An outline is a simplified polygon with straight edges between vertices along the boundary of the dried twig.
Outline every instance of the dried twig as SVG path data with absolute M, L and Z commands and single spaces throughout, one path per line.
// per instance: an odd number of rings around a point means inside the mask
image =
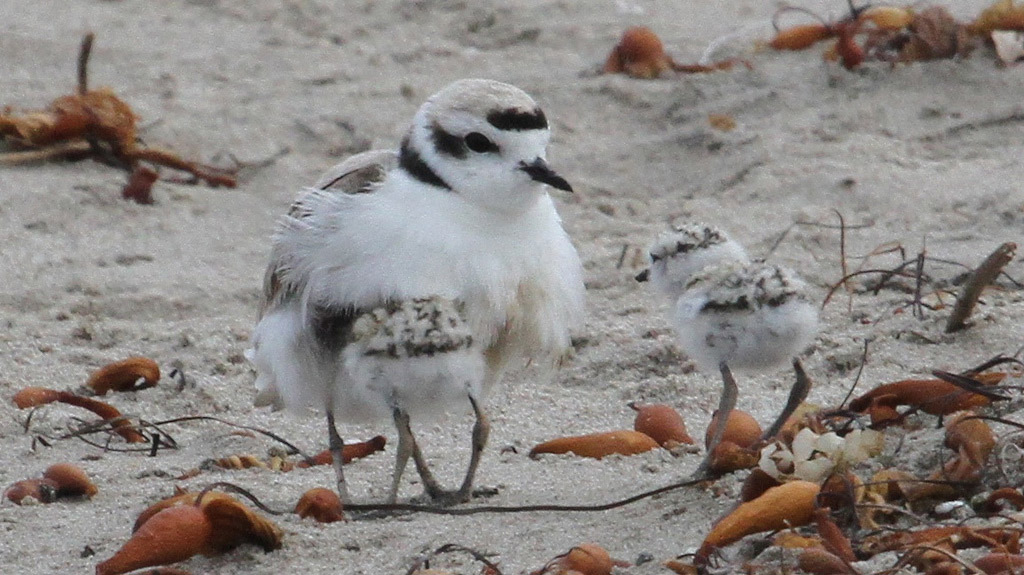
M 859 367 L 853 383 L 848 392 L 839 406 L 840 410 L 844 407 L 850 399 L 860 380 L 867 361 L 868 353 L 868 347 L 872 340 L 872 338 L 866 338 L 864 342 L 864 346 Z
M 945 327 L 945 332 L 950 333 L 967 328 L 966 321 L 970 316 L 984 288 L 991 284 L 1000 274 L 1002 270 L 1015 256 L 1016 244 L 1012 242 L 1006 242 L 1000 246 L 986 258 L 978 268 L 973 271 L 969 279 L 965 284 L 959 296 Z

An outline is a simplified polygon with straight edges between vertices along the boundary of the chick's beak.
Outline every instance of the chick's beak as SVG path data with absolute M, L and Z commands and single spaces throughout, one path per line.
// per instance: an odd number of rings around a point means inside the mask
M 573 191 L 571 185 L 563 178 L 553 171 L 544 159 L 539 157 L 528 164 L 524 161 L 520 162 L 519 169 L 528 174 L 530 178 L 538 182 L 543 183 L 555 188 L 569 192 Z

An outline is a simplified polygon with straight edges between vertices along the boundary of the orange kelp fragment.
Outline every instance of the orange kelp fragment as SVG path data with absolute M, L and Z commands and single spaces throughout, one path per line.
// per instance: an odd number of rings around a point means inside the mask
M 757 466 L 760 458 L 760 452 L 755 449 L 742 447 L 730 441 L 722 441 L 713 449 L 708 469 L 714 473 L 722 474 L 744 469 L 749 469 Z
M 707 561 L 714 549 L 730 544 L 750 534 L 805 525 L 811 521 L 814 515 L 816 498 L 821 488 L 815 483 L 797 480 L 785 483 L 777 487 L 769 489 L 757 499 L 741 504 L 734 510 L 717 522 L 705 539 L 696 555 L 696 562 L 701 563 Z
M 845 562 L 837 556 L 824 549 L 816 548 L 809 548 L 800 553 L 798 564 L 800 570 L 813 575 L 818 575 L 855 574 Z
M 971 408 L 987 405 L 991 402 L 989 398 L 963 389 L 951 383 L 938 379 L 909 379 L 881 385 L 850 402 L 850 408 L 854 411 L 865 413 L 875 403 L 893 406 L 906 405 L 916 407 L 927 413 L 935 415 L 945 415 Z M 1002 381 L 1007 376 L 1003 371 L 970 375 L 984 385 L 994 385 Z
M 343 445 L 342 454 L 343 463 L 346 464 L 356 459 L 362 458 L 385 449 L 386 439 L 384 436 L 376 436 L 366 441 L 348 444 Z M 295 466 L 300 468 L 304 468 L 317 465 L 329 465 L 333 463 L 333 457 L 329 449 L 310 457 L 310 461 L 304 461 L 298 462 Z
M 987 575 L 1011 575 L 1024 572 L 1024 557 L 1019 554 L 999 553 L 991 553 L 977 559 L 973 562 L 975 566 Z
M 835 36 L 835 29 L 823 23 L 814 23 L 795 26 L 778 31 L 768 45 L 775 50 L 803 50 L 822 40 Z
M 43 478 L 41 479 L 30 479 L 18 481 L 7 487 L 4 492 L 4 497 L 16 504 L 21 505 L 27 499 L 31 499 L 39 503 L 51 503 L 57 499 L 57 492 L 58 486 L 55 481 Z
M 983 504 L 979 506 L 979 511 L 987 513 L 997 513 L 1000 509 L 1000 503 L 1004 501 L 1019 510 L 1024 510 L 1024 494 L 1018 489 L 1007 487 L 1003 487 L 994 491 L 988 496 Z
M 1016 4 L 1011 0 L 997 0 L 991 5 L 982 11 L 974 21 L 967 25 L 967 30 L 974 35 L 988 37 L 993 31 L 1001 30 L 1024 31 L 1024 4 Z
M 826 550 L 847 562 L 853 562 L 857 561 L 850 541 L 830 516 L 830 509 L 826 507 L 816 509 L 814 513 L 814 518 L 817 529 Z
M 59 401 L 62 393 L 64 393 L 57 390 L 39 387 L 27 387 L 18 391 L 12 398 L 12 403 L 20 409 L 25 409 Z
M 993 431 L 986 421 L 979 418 L 971 411 L 966 411 L 956 415 L 946 423 L 945 445 L 958 453 L 958 457 L 965 458 L 975 467 L 981 468 L 996 445 L 996 441 Z
M 295 507 L 294 512 L 302 518 L 311 517 L 321 523 L 329 523 L 344 520 L 343 506 L 339 496 L 332 490 L 324 488 L 313 488 L 303 494 Z
M 90 498 L 99 491 L 83 469 L 70 463 L 59 463 L 50 466 L 43 472 L 43 477 L 56 483 L 58 497 L 74 497 L 83 496 Z
M 149 518 L 114 555 L 96 566 L 96 575 L 118 575 L 144 567 L 169 564 L 185 560 L 197 554 L 210 552 L 209 543 L 214 527 L 202 508 L 194 505 L 184 505 L 164 509 Z
M 630 564 L 613 559 L 603 547 L 590 543 L 583 543 L 571 549 L 563 555 L 557 557 L 540 570 L 535 571 L 530 575 L 610 575 L 613 568 L 617 566 L 626 567 Z
M 651 29 L 644 27 L 631 27 L 626 30 L 619 42 L 610 52 L 602 69 L 602 73 L 624 73 L 636 78 L 649 79 L 656 78 L 672 67 L 671 59 L 666 55 L 661 40 Z
M 721 442 L 730 442 L 744 448 L 752 447 L 761 441 L 763 432 L 757 421 L 748 413 L 742 410 L 732 409 L 728 416 L 725 430 L 722 435 Z M 705 447 L 709 446 L 711 432 L 714 428 L 718 420 L 717 410 L 712 418 L 705 435 Z
M 70 392 L 34 387 L 30 387 L 20 390 L 12 399 L 13 403 L 21 409 L 57 402 L 63 403 L 86 409 L 94 413 L 105 421 L 111 422 L 114 431 L 120 435 L 129 443 L 145 443 L 149 440 L 126 419 L 118 409 L 111 405 L 95 399 L 77 395 Z
M 685 423 L 681 415 L 671 406 L 663 404 L 656 404 L 640 405 L 632 403 L 628 405 L 637 412 L 634 422 L 634 430 L 648 435 L 663 447 L 668 448 L 676 444 L 695 444 L 693 438 L 688 434 Z
M 544 442 L 534 447 L 529 454 L 532 458 L 544 453 L 559 454 L 572 453 L 578 456 L 599 459 L 612 454 L 633 455 L 651 450 L 659 447 L 658 443 L 646 434 L 631 430 L 620 430 L 570 437 L 558 438 Z
M 105 365 L 90 375 L 86 385 L 98 395 L 103 396 L 109 391 L 135 391 L 155 386 L 160 378 L 160 368 L 153 360 L 143 357 L 131 357 L 126 359 Z
M 199 493 L 181 492 L 170 498 L 161 501 L 144 510 L 136 521 L 131 539 L 109 559 L 97 565 L 96 575 L 116 575 L 143 567 L 168 564 L 184 560 L 197 554 L 214 554 L 226 552 L 244 543 L 251 543 L 270 551 L 280 547 L 282 532 L 275 524 L 257 514 L 226 493 L 206 492 L 198 502 Z
M 913 19 L 914 11 L 908 7 L 886 6 L 870 6 L 859 13 L 857 21 L 861 23 L 871 22 L 878 29 L 895 31 L 900 30 L 909 26 Z

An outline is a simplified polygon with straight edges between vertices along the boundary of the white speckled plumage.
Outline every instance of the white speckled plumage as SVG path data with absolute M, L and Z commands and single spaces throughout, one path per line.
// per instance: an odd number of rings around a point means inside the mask
M 723 230 L 701 223 L 674 225 L 671 230 L 661 233 L 649 248 L 648 253 L 651 263 L 649 270 L 649 280 L 653 286 L 674 301 L 682 294 L 688 281 L 698 272 L 709 266 L 731 261 L 747 262 L 749 258 L 742 246 L 733 240 Z
M 683 348 L 703 370 L 715 372 L 723 362 L 734 368 L 762 369 L 781 364 L 791 359 L 808 345 L 816 332 L 818 313 L 806 294 L 806 285 L 789 270 L 764 263 L 747 263 L 733 261 L 706 267 L 690 278 L 683 293 L 676 302 L 674 319 L 679 340 Z
M 275 234 L 264 290 L 264 302 L 249 355 L 258 370 L 256 404 L 301 411 L 313 408 L 343 421 L 407 417 L 457 409 L 479 409 L 479 403 L 512 362 L 554 363 L 570 348 L 569 329 L 581 320 L 583 304 L 582 266 L 548 195 L 547 185 L 571 191 L 570 186 L 547 166 L 546 149 L 550 134 L 544 115 L 532 98 L 514 86 L 488 80 L 460 80 L 441 90 L 420 107 L 399 151 L 377 150 L 353 156 L 322 175 L 317 186 L 301 193 Z M 434 354 L 385 359 L 369 352 L 376 338 L 357 333 L 382 309 L 397 310 L 425 298 L 457 315 L 458 331 L 470 334 L 473 343 Z M 339 490 L 344 489 L 339 468 Z
M 673 325 L 682 349 L 705 372 L 720 372 L 724 385 L 719 404 L 718 424 L 709 432 L 708 453 L 695 474 L 701 476 L 712 468 L 713 452 L 724 431 L 727 415 L 735 407 L 737 388 L 730 368 L 766 369 L 792 359 L 798 376 L 786 405 L 765 435 L 774 435 L 807 394 L 811 383 L 795 358 L 811 341 L 817 330 L 817 309 L 809 299 L 806 285 L 790 270 L 762 262 L 750 261 L 742 247 L 719 229 L 702 224 L 678 226 L 659 236 L 650 249 L 651 267 L 637 278 L 649 280 L 674 303 Z

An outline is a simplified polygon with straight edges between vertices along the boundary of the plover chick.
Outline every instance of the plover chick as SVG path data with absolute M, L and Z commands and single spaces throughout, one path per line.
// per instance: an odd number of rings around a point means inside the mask
M 389 501 L 396 498 L 405 459 L 412 455 L 428 496 L 441 503 L 467 501 L 490 428 L 481 403 L 509 366 L 525 361 L 554 366 L 570 347 L 569 328 L 581 319 L 584 293 L 581 262 L 560 222 L 547 186 L 571 192 L 571 186 L 548 166 L 545 155 L 550 133 L 546 117 L 532 97 L 510 85 L 488 80 L 460 80 L 444 88 L 421 105 L 398 151 L 378 150 L 355 155 L 325 173 L 317 187 L 302 192 L 276 231 L 264 285 L 264 299 L 249 355 L 258 370 L 256 405 L 325 412 L 340 497 L 349 502 L 340 455 L 342 441 L 334 420 L 353 422 L 389 417 L 398 427 L 399 448 Z M 459 490 L 443 491 L 430 473 L 410 430 L 410 420 L 438 412 L 472 409 L 476 414 L 469 465 Z M 423 344 L 436 336 L 444 343 Z
M 673 226 L 672 230 L 660 234 L 649 249 L 650 267 L 642 272 L 635 278 L 639 281 L 648 281 L 658 290 L 674 301 L 682 294 L 686 284 L 694 274 L 709 266 L 729 261 L 747 262 L 748 258 L 743 247 L 718 228 L 700 223 L 690 223 Z
M 708 469 L 713 451 L 720 441 L 729 415 L 736 403 L 737 387 L 730 368 L 765 369 L 793 359 L 797 377 L 786 405 L 774 423 L 765 433 L 765 437 L 773 437 L 809 392 L 810 383 L 795 357 L 814 337 L 817 327 L 817 310 L 808 297 L 806 285 L 790 271 L 784 268 L 760 262 L 748 263 L 733 261 L 707 267 L 690 278 L 675 305 L 674 324 L 681 347 L 704 371 L 719 370 L 723 380 L 723 391 L 720 399 L 716 424 L 711 431 L 707 454 L 696 475 L 703 475 Z
M 816 309 L 807 298 L 805 285 L 790 271 L 763 263 L 750 262 L 743 247 L 718 228 L 702 224 L 685 224 L 660 235 L 648 250 L 652 266 L 637 276 L 638 281 L 649 281 L 674 303 L 673 325 L 682 348 L 704 371 L 719 371 L 723 379 L 723 392 L 720 399 L 718 423 L 712 431 L 707 454 L 696 474 L 707 472 L 712 452 L 719 442 L 729 413 L 735 406 L 737 391 L 731 368 L 766 369 L 793 357 L 808 344 L 816 331 L 817 319 Z M 785 408 L 765 436 L 773 436 L 809 391 L 809 381 L 796 363 L 798 377 Z

